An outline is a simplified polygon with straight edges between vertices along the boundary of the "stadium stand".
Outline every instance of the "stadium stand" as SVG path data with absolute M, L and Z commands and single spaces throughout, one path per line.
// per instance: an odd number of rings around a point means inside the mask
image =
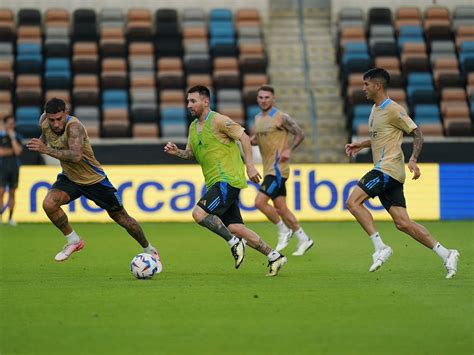
M 371 8 L 365 15 L 361 9 L 353 8 L 342 8 L 339 14 L 337 27 L 338 61 L 340 68 L 341 92 L 345 100 L 345 110 L 347 117 L 347 126 L 353 135 L 368 135 L 367 120 L 372 104 L 366 100 L 362 88 L 362 73 L 373 65 L 387 70 L 391 75 L 389 95 L 406 108 L 411 116 L 427 136 L 466 136 L 473 135 L 474 128 L 473 106 L 474 38 L 474 6 L 459 6 L 450 13 L 448 8 L 440 6 L 429 6 L 423 11 L 414 7 L 401 7 L 395 10 L 395 16 L 390 8 Z
M 35 9 L 21 9 L 16 12 L 0 8 L 0 114 L 17 113 L 19 128 L 25 137 L 35 136 L 37 132 L 32 126 L 36 123 L 45 101 L 52 97 L 60 97 L 67 101 L 69 111 L 84 121 L 91 137 L 116 138 L 145 137 L 186 137 L 189 119 L 185 105 L 185 90 L 192 85 L 202 84 L 210 86 L 213 93 L 212 106 L 244 125 L 255 112 L 255 91 L 258 86 L 268 82 L 266 53 L 260 15 L 257 9 L 240 9 L 235 11 L 225 8 L 212 9 L 208 12 L 198 8 L 186 8 L 179 13 L 176 9 L 161 8 L 153 11 L 145 8 L 131 8 L 127 10 L 106 7 L 98 11 L 90 8 L 79 8 L 71 11 L 57 8 L 46 9 L 43 13 Z

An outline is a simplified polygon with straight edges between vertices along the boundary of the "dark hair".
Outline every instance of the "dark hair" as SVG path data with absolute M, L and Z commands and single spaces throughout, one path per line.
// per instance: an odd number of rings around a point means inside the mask
M 205 86 L 201 85 L 197 85 L 192 87 L 187 90 L 187 94 L 198 92 L 200 96 L 204 96 L 210 99 L 210 90 Z
M 46 113 L 53 114 L 66 111 L 66 106 L 65 102 L 61 99 L 57 98 L 53 98 L 48 101 L 47 101 L 45 105 L 44 110 Z
M 261 86 L 257 89 L 257 94 L 260 91 L 266 91 L 270 92 L 274 95 L 275 94 L 275 90 L 274 90 L 273 86 L 265 84 Z
M 6 123 L 10 118 L 14 120 L 15 121 L 16 121 L 15 117 L 12 115 L 9 114 L 4 117 L 3 118 L 3 122 Z
M 375 79 L 379 81 L 385 90 L 387 88 L 390 81 L 390 77 L 389 73 L 385 70 L 380 68 L 374 68 L 372 69 L 371 69 L 365 73 L 364 72 L 363 79 L 366 80 L 370 80 Z

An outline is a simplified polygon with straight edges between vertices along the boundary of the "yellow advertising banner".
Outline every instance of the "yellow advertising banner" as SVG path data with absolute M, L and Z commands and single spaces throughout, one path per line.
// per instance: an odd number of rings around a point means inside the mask
M 204 184 L 200 167 L 196 165 L 155 165 L 151 166 L 140 165 L 136 166 L 103 166 L 109 179 L 117 189 L 128 212 L 139 221 L 192 221 L 191 212 L 204 190 Z M 345 207 L 345 201 L 360 177 L 373 168 L 371 164 L 312 164 L 310 165 L 293 165 L 291 174 L 286 184 L 288 206 L 300 220 L 312 221 L 323 220 L 354 220 Z M 49 221 L 42 208 L 42 201 L 62 168 L 55 166 L 26 166 L 21 168 L 19 186 L 17 192 L 15 219 L 19 222 L 44 222 Z M 405 186 L 408 212 L 415 219 L 440 219 L 438 164 L 420 164 L 422 175 L 418 181 L 411 180 L 411 175 L 408 170 Z M 63 207 L 70 221 L 107 222 L 109 218 L 106 212 L 100 209 L 91 201 L 82 197 Z M 254 200 L 259 186 L 249 182 L 249 187 L 241 191 L 241 209 L 245 221 L 264 221 L 265 217 L 254 207 Z M 386 220 L 391 218 L 381 205 L 379 199 L 375 198 L 368 201 L 367 206 L 377 220 Z

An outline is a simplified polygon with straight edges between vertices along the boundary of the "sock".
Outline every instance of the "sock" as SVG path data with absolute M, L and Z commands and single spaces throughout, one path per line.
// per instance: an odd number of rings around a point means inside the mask
M 230 247 L 232 247 L 239 242 L 239 239 L 237 237 L 233 236 L 234 237 L 226 242 L 228 243 Z
M 75 244 L 80 242 L 80 238 L 78 234 L 73 230 L 69 235 L 65 236 L 67 239 L 68 244 Z
M 294 232 L 294 233 L 300 242 L 304 242 L 309 240 L 309 237 L 305 234 L 304 230 L 300 227 L 299 229 Z
M 383 242 L 378 232 L 377 232 L 370 236 L 370 238 L 376 251 L 380 250 L 385 248 L 386 246 Z
M 156 248 L 154 248 L 151 244 L 150 242 L 147 247 L 143 248 L 144 253 L 151 254 L 152 254 L 154 250 L 156 250 Z
M 278 227 L 278 231 L 281 233 L 283 233 L 289 230 L 289 229 L 286 225 L 281 219 L 276 225 Z
M 281 254 L 277 251 L 276 250 L 272 250 L 267 256 L 269 261 L 273 261 L 277 259 Z
M 449 254 L 449 250 L 447 249 L 438 242 L 433 248 L 432 250 L 444 261 L 445 261 Z

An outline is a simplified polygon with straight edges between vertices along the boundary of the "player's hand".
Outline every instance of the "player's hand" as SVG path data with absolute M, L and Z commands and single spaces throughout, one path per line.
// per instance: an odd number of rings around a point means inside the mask
M 421 172 L 415 160 L 411 159 L 410 158 L 408 165 L 410 172 L 414 174 L 412 178 L 412 180 L 416 180 L 417 179 L 421 176 Z
M 176 155 L 178 148 L 175 143 L 169 142 L 168 142 L 164 148 L 164 152 L 171 155 Z
M 261 178 L 261 176 L 255 166 L 251 165 L 252 166 L 247 166 L 247 174 L 249 178 L 252 182 L 259 183 Z
M 357 143 L 349 143 L 345 145 L 345 151 L 346 155 L 350 156 L 354 156 L 363 148 Z
M 33 151 L 37 151 L 37 152 L 46 154 L 47 152 L 48 147 L 45 145 L 43 141 L 37 138 L 34 138 L 26 145 L 29 150 Z
M 282 151 L 280 157 L 279 156 L 279 161 L 283 162 L 287 162 L 290 159 L 291 155 L 291 149 L 287 148 Z

